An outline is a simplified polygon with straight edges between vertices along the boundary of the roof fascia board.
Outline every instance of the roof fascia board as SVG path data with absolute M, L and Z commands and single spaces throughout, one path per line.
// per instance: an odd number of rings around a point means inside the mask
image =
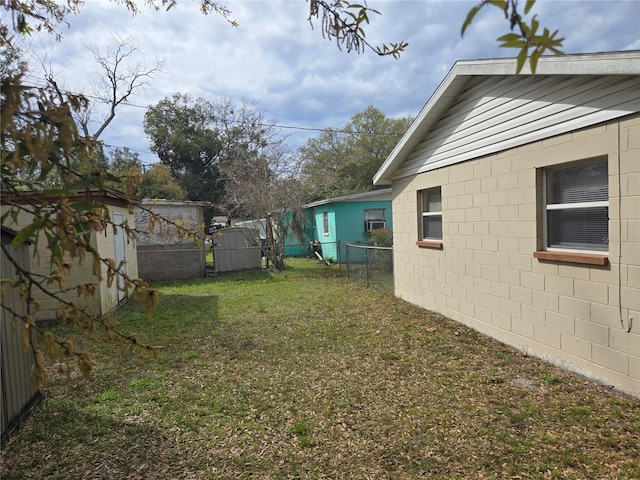
M 497 58 L 493 59 L 457 61 L 419 113 L 415 120 L 384 162 L 372 180 L 374 185 L 390 185 L 393 174 L 420 141 L 460 93 L 472 77 L 485 76 L 515 75 L 516 58 Z M 633 51 L 555 56 L 545 56 L 540 58 L 536 70 L 537 75 L 620 75 L 640 74 L 640 50 Z M 532 75 L 528 62 L 520 75 Z
M 395 170 L 437 120 L 448 106 L 464 87 L 470 77 L 458 74 L 459 63 L 456 63 L 452 68 L 431 97 L 423 107 L 414 121 L 397 144 L 373 178 L 373 185 L 382 185 L 391 183 L 390 177 L 386 174 Z

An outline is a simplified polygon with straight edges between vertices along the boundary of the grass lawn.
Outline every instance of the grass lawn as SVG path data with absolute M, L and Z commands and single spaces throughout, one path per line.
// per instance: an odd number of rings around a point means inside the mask
M 2 449 L 1 479 L 432 479 L 640 479 L 640 402 L 517 352 L 456 323 L 339 276 L 339 269 L 304 260 L 292 260 L 284 273 L 253 271 L 220 275 L 216 278 L 157 284 L 163 296 L 153 324 L 147 325 L 142 310 L 132 305 L 117 314 L 123 329 L 137 332 L 142 341 L 167 346 L 161 354 L 142 363 L 134 357 L 116 357 L 116 346 L 77 338 L 76 343 L 87 343 L 99 363 L 91 379 L 54 377 L 44 391 L 44 401 Z

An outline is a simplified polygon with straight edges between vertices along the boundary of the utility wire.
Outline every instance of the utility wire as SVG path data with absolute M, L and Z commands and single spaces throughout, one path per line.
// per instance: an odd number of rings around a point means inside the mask
M 401 137 L 404 133 L 367 132 L 351 131 L 336 129 L 330 127 L 320 128 L 299 126 L 285 125 L 274 123 L 275 124 L 265 123 L 253 123 L 254 125 L 262 127 L 274 127 L 284 129 L 289 129 L 305 131 L 329 132 L 356 135 L 368 135 Z M 121 105 L 125 105 L 147 110 L 151 107 L 136 104 L 124 101 Z M 230 123 L 241 124 L 244 123 L 239 120 L 231 120 Z M 91 97 L 88 95 L 84 95 L 88 97 L 99 99 L 98 97 Z
M 285 130 L 293 130 L 314 132 L 327 133 L 331 132 L 348 135 L 360 135 L 391 136 L 399 138 L 404 134 L 400 133 L 366 132 L 351 131 L 336 129 L 330 127 L 320 128 L 290 125 L 284 125 L 276 123 L 252 123 L 256 126 L 262 127 L 277 128 Z M 104 147 L 113 150 L 120 148 L 126 148 L 130 151 L 147 155 L 154 155 L 153 151 L 123 146 L 103 143 Z M 29 87 L 40 88 L 46 88 L 47 82 L 42 83 L 42 79 L 32 75 L 27 74 L 33 84 Z M 73 95 L 81 95 L 87 98 L 98 100 L 104 100 L 95 95 L 73 92 L 66 89 L 62 89 L 65 93 Z M 143 109 L 146 111 L 151 107 L 126 101 L 119 105 Z M 239 124 L 244 124 L 239 120 L 232 120 L 228 123 Z M 153 163 L 140 162 L 145 166 L 152 165 Z
M 254 123 L 254 125 L 262 127 L 271 127 L 285 129 L 305 131 L 326 132 L 339 133 L 351 135 L 365 135 L 388 136 L 401 137 L 403 133 L 368 132 L 351 131 L 336 129 L 330 127 L 320 128 L 300 126 L 285 125 L 274 123 Z M 99 97 L 94 95 L 77 93 L 64 89 L 65 94 L 79 95 L 96 100 L 104 100 Z M 141 105 L 125 101 L 120 104 L 120 105 L 149 110 L 150 106 Z M 37 85 L 39 78 L 31 75 L 29 75 L 32 79 L 37 81 L 31 87 L 40 88 L 45 88 L 46 85 Z M 239 120 L 231 120 L 230 123 L 241 124 L 244 123 Z M 152 152 L 140 150 L 141 152 L 148 153 L 152 153 Z

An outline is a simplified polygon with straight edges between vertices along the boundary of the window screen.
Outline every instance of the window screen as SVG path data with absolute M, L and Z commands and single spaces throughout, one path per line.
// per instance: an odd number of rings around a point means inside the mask
M 552 167 L 545 170 L 546 228 L 547 248 L 608 251 L 608 162 L 605 158 L 595 160 Z
M 422 208 L 422 213 L 421 236 L 423 240 L 442 240 L 442 210 L 441 187 L 436 187 L 420 191 L 420 201 Z

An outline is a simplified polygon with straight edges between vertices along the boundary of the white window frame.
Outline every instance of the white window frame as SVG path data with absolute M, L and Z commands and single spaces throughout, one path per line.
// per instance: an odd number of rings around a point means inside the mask
M 549 245 L 549 237 L 548 212 L 553 211 L 576 209 L 600 208 L 604 207 L 609 208 L 609 200 L 605 201 L 582 202 L 547 204 L 548 192 L 548 188 L 547 177 L 549 170 L 564 166 L 561 164 L 548 166 L 542 169 L 542 197 L 543 219 L 543 250 L 550 252 L 557 252 L 580 253 L 608 255 L 608 241 L 607 244 L 607 249 L 588 249 L 553 247 Z M 590 161 L 595 162 L 606 160 L 602 158 L 595 158 Z M 588 163 L 589 159 L 581 162 Z M 606 180 L 608 183 L 608 175 Z
M 323 235 L 325 236 L 329 236 L 329 218 L 328 211 L 324 211 L 322 215 L 323 215 Z
M 437 242 L 443 242 L 442 233 L 442 190 L 440 186 L 424 189 L 419 191 L 419 199 L 421 212 L 420 225 L 420 236 L 422 241 Z M 441 225 L 441 237 L 429 237 L 425 236 L 424 231 L 424 221 L 425 217 L 440 217 Z M 430 191 L 434 191 L 439 189 L 440 195 L 441 210 L 437 211 L 433 211 L 425 210 L 425 197 Z

